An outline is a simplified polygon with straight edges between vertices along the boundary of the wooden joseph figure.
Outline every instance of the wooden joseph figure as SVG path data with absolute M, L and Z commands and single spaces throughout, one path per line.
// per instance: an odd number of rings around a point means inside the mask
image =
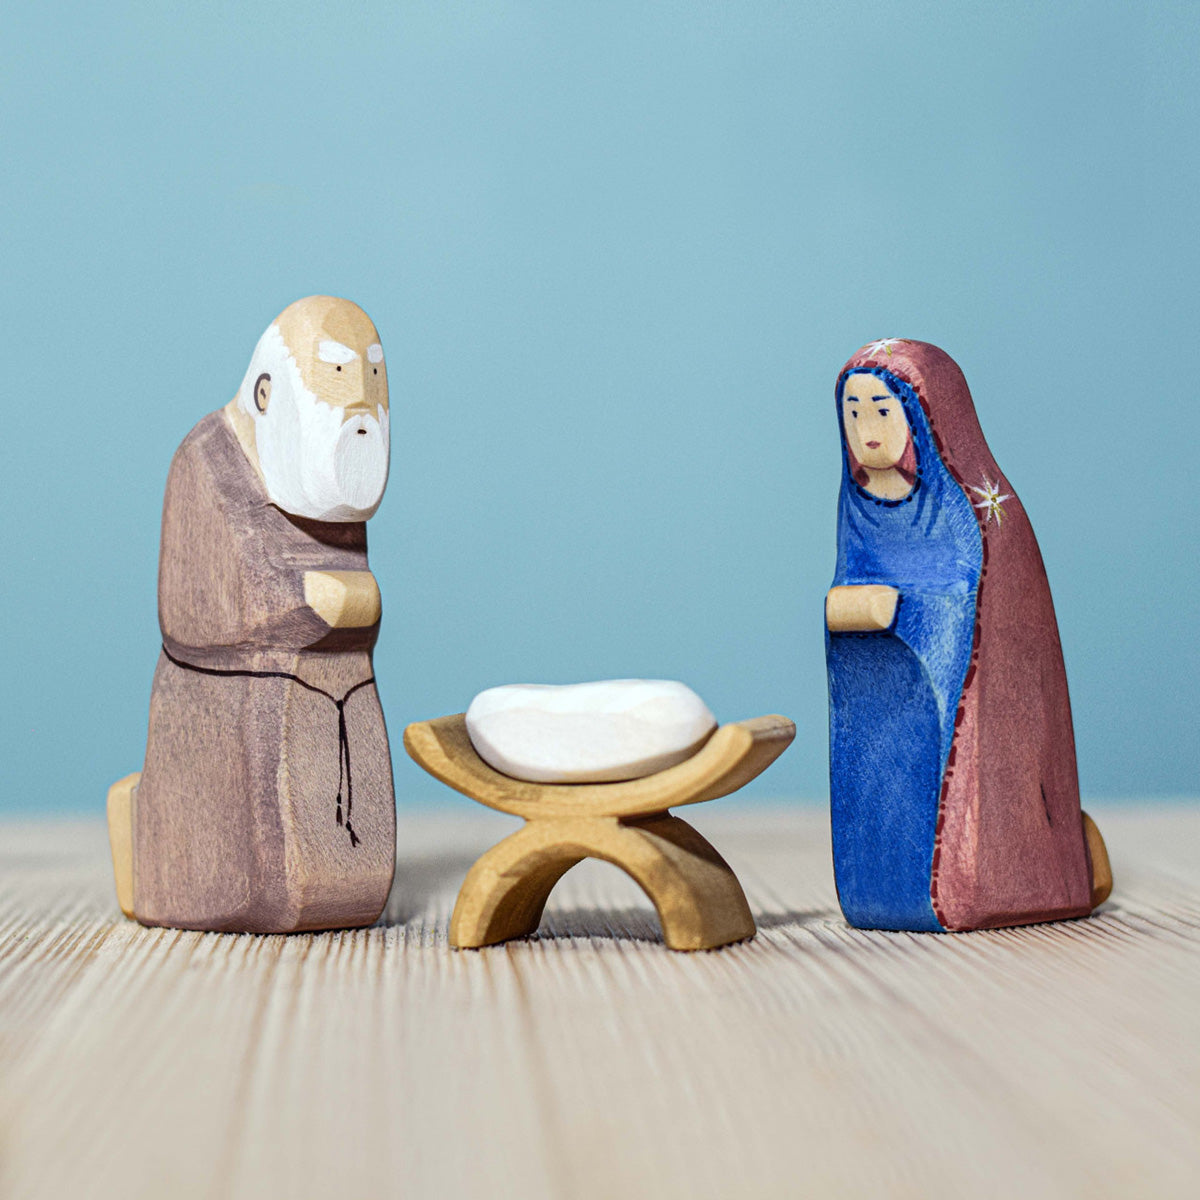
M 236 398 L 197 424 L 180 445 L 170 468 L 164 504 L 159 571 L 159 615 L 163 645 L 154 677 L 144 771 L 114 784 L 109 794 L 109 825 L 121 908 L 145 924 L 220 931 L 280 932 L 366 925 L 377 919 L 389 894 L 395 858 L 395 816 L 389 744 L 372 671 L 372 652 L 379 628 L 381 596 L 367 563 L 366 522 L 381 502 L 389 466 L 388 387 L 380 338 L 368 316 L 350 301 L 315 295 L 288 307 L 260 338 Z
M 943 351 L 922 342 L 888 339 L 870 344 L 851 358 L 837 379 L 836 402 L 843 457 L 836 578 L 825 602 L 830 699 L 832 832 L 839 899 L 847 920 L 859 927 L 940 931 L 996 927 L 1082 916 L 1106 898 L 1112 882 L 1100 832 L 1080 808 L 1075 751 L 1065 671 L 1049 586 L 1029 518 L 988 450 L 963 373 Z

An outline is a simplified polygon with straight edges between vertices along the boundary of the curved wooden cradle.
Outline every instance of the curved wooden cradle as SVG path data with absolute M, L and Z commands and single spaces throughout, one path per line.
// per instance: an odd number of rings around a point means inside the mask
M 593 784 L 541 784 L 514 779 L 491 768 L 473 749 L 462 713 L 408 726 L 403 737 L 408 754 L 431 775 L 482 804 L 524 818 L 525 826 L 481 856 L 463 881 L 450 925 L 450 944 L 460 948 L 476 948 L 535 933 L 550 891 L 566 871 L 587 857 L 608 861 L 626 871 L 648 895 L 658 912 L 666 945 L 677 950 L 709 949 L 754 936 L 755 924 L 738 879 L 716 850 L 691 826 L 666 810 L 731 794 L 766 769 L 793 741 L 796 726 L 784 716 L 767 716 L 719 727 L 695 755 L 674 767 L 636 780 Z

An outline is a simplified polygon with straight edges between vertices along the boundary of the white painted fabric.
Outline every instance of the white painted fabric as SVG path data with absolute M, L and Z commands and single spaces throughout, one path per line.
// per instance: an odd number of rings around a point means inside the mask
M 698 751 L 717 726 L 713 714 L 695 692 L 680 682 L 655 680 L 610 680 L 567 685 L 506 685 L 485 690 L 475 697 L 466 714 L 466 726 L 476 752 L 493 768 L 517 779 L 550 783 L 604 782 L 641 778 L 681 762 Z

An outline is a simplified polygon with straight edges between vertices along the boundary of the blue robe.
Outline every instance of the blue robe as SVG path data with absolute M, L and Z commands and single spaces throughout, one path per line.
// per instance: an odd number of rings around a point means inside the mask
M 843 473 L 838 512 L 838 555 L 834 585 L 887 584 L 901 592 L 895 622 L 886 633 L 825 633 L 830 701 L 831 793 L 834 866 L 840 904 L 847 920 L 858 927 L 942 931 L 931 902 L 932 864 L 941 788 L 953 739 L 955 718 L 971 656 L 982 555 L 981 529 L 967 497 L 941 461 L 920 403 L 910 387 L 879 367 L 868 372 L 883 378 L 902 402 L 913 436 L 918 472 L 913 490 L 900 501 L 880 500 L 864 490 L 851 477 L 843 433 Z M 844 377 L 836 392 L 840 428 Z

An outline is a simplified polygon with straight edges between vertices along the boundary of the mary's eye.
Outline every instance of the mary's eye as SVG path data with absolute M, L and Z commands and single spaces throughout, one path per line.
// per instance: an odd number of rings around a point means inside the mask
M 852 410 L 851 412 L 851 416 L 855 419 L 857 419 L 858 414 L 857 410 Z
M 878 410 L 880 417 L 887 417 L 889 409 L 885 408 L 882 408 Z

